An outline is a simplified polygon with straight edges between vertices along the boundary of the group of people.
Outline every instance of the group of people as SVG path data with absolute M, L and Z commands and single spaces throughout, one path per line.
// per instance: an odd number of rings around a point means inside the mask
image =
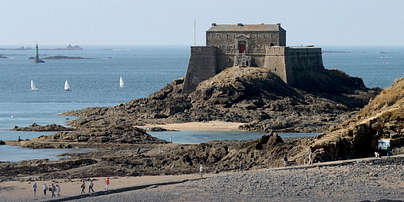
M 88 182 L 88 193 L 95 192 L 94 190 L 94 186 L 93 179 L 89 179 Z M 85 184 L 85 180 L 82 180 L 81 189 L 81 193 L 79 194 L 84 194 L 85 192 L 86 185 Z
M 377 146 L 376 145 L 375 153 L 374 153 L 376 158 L 381 158 L 382 149 Z M 386 156 L 389 157 L 391 156 L 391 149 L 390 145 L 387 145 L 385 151 Z
M 53 198 L 57 196 L 56 195 L 59 197 L 61 192 L 61 188 L 57 183 L 56 185 L 52 183 L 52 184 L 48 186 L 47 184 L 43 184 L 43 193 L 45 197 L 47 193 L 48 190 L 51 194 L 52 199 Z M 34 197 L 36 196 L 36 194 L 38 187 L 38 185 L 35 181 L 32 185 Z
M 51 193 L 51 197 L 53 198 L 57 196 L 59 197 L 61 192 L 61 188 L 60 185 L 52 183 L 52 184 L 48 186 L 46 183 L 44 184 L 43 185 L 43 192 L 44 196 L 46 196 L 48 191 Z M 88 179 L 88 193 L 92 193 L 95 192 L 93 179 Z M 32 185 L 34 197 L 36 197 L 36 194 L 38 189 L 38 185 L 35 181 Z M 81 189 L 81 193 L 79 194 L 84 194 L 85 192 L 86 185 L 85 180 L 82 180 L 82 183 L 80 187 Z M 110 180 L 108 176 L 105 180 L 105 191 L 108 191 L 109 189 L 110 184 Z

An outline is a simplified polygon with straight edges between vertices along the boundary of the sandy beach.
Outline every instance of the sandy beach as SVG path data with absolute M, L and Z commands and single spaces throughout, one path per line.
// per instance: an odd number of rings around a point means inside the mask
M 137 126 L 137 127 L 145 129 L 156 127 L 160 127 L 169 130 L 190 131 L 240 131 L 239 126 L 243 125 L 245 123 L 235 122 L 214 121 L 210 121 L 208 122 L 191 122 L 183 123 L 161 124 L 147 124 L 144 126 Z
M 48 200 L 52 199 L 51 194 L 48 190 L 46 196 L 44 196 L 43 191 L 43 184 L 51 185 L 52 183 L 61 185 L 61 196 L 56 198 L 62 198 L 74 196 L 80 194 L 81 190 L 81 186 L 82 182 L 81 179 L 56 179 L 52 181 L 36 181 L 38 188 L 36 196 L 34 198 L 32 186 L 33 182 L 12 181 L 4 182 L 0 182 L 0 199 L 4 199 L 13 201 L 16 200 Z M 136 186 L 149 185 L 168 182 L 173 183 L 180 181 L 198 179 L 200 175 L 193 174 L 189 175 L 175 175 L 153 176 L 127 177 L 110 177 L 110 190 L 118 189 L 126 187 Z M 92 178 L 94 183 L 94 188 L 96 192 L 103 191 L 105 188 L 105 178 Z M 88 193 L 88 183 L 89 182 L 85 181 L 86 187 L 85 192 Z M 204 176 L 208 177 L 214 176 L 211 174 Z
M 55 180 L 62 188 L 62 196 L 58 199 L 81 201 L 214 201 L 336 201 L 344 200 L 349 201 L 376 200 L 385 199 L 404 200 L 404 154 L 390 158 L 384 157 L 380 159 L 372 158 L 328 162 L 311 165 L 243 171 L 224 172 L 217 174 L 207 174 L 201 179 L 198 174 L 169 176 L 115 177 L 111 177 L 111 193 L 104 193 L 104 178 L 95 178 L 95 188 L 96 194 L 80 196 L 80 179 L 68 180 Z M 0 183 L 0 198 L 7 201 L 44 200 L 51 200 L 50 194 L 43 196 L 42 189 L 43 182 L 50 185 L 51 181 L 37 182 L 39 186 L 37 197 L 33 197 L 32 184 L 28 182 L 9 181 Z M 169 183 L 165 185 L 157 185 L 160 183 Z

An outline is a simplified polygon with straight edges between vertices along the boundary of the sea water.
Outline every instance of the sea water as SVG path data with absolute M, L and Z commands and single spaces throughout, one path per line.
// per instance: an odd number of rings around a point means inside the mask
M 42 135 L 48 135 L 52 133 L 30 132 L 10 132 L 9 129 L 15 126 L 26 126 L 35 122 L 42 125 L 51 123 L 64 124 L 73 117 L 58 116 L 58 113 L 93 106 L 110 106 L 130 101 L 135 98 L 145 97 L 163 87 L 174 79 L 185 76 L 190 52 L 189 47 L 183 46 L 162 47 L 154 46 L 147 47 L 86 47 L 82 50 L 40 50 L 40 57 L 60 55 L 84 57 L 92 59 L 72 60 L 47 60 L 42 64 L 35 64 L 28 58 L 34 55 L 34 50 L 0 50 L 0 54 L 9 58 L 0 59 L 0 140 L 17 140 L 19 135 L 23 139 L 29 139 Z M 338 68 L 353 76 L 362 78 L 367 87 L 379 87 L 384 88 L 390 86 L 396 78 L 403 76 L 404 70 L 404 47 L 323 47 L 323 61 L 326 68 Z M 232 139 L 252 139 L 262 136 L 264 133 L 234 132 L 194 132 L 185 131 L 171 134 L 167 133 L 151 133 L 156 136 L 165 139 L 174 136 L 174 142 L 186 142 L 195 143 L 213 140 Z M 23 155 L 17 151 L 28 154 L 33 152 L 20 147 L 1 146 L 0 158 L 7 155 L 9 159 L 30 159 L 39 157 L 34 155 Z M 46 154 L 53 155 L 57 154 L 56 150 L 37 150 L 46 156 Z M 36 86 L 39 90 L 33 92 L 30 88 L 30 80 L 34 80 Z M 69 81 L 71 91 L 63 91 L 65 79 Z M 125 83 L 125 88 L 119 88 L 119 79 L 121 75 Z

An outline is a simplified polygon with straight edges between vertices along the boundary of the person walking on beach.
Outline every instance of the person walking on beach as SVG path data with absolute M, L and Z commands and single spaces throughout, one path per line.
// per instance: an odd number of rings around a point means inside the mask
M 390 157 L 391 153 L 391 150 L 390 145 L 387 145 L 386 149 L 386 153 L 387 157 Z
M 95 192 L 93 188 L 94 184 L 93 185 L 93 181 L 91 178 L 88 183 L 88 191 L 89 193 L 94 192 Z
M 52 198 L 56 197 L 55 194 L 56 188 L 54 184 L 53 183 L 50 187 L 51 195 Z
M 239 167 L 240 171 L 244 170 L 243 169 L 243 164 L 242 160 L 240 160 Z
M 110 180 L 108 176 L 105 180 L 105 190 L 108 191 L 109 190 Z
M 61 188 L 60 187 L 57 183 L 56 186 L 56 188 L 57 196 L 60 197 Z
M 81 194 L 84 194 L 85 193 L 85 189 L 86 185 L 85 187 L 85 182 L 86 181 L 82 180 L 81 189 Z
M 200 164 L 200 169 L 199 167 L 200 174 L 201 179 L 203 176 L 203 168 L 202 164 Z
M 288 159 L 286 155 L 285 155 L 283 159 L 284 166 L 287 167 L 289 163 L 288 164 Z
M 313 164 L 313 159 L 312 155 L 313 151 L 312 147 L 310 145 L 309 150 L 308 163 L 309 165 Z
M 37 187 L 37 183 L 35 181 L 33 185 L 32 185 L 34 197 L 36 196 Z
M 46 184 L 43 185 L 43 191 L 45 197 L 46 195 L 46 193 L 48 188 Z
M 375 156 L 376 158 L 380 158 L 380 153 L 379 148 L 377 145 L 375 151 Z

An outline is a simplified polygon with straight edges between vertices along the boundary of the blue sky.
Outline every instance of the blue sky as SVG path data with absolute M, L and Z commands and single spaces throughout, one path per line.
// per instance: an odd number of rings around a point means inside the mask
M 43 45 L 64 45 L 69 43 L 83 45 L 191 45 L 193 41 L 193 20 L 197 19 L 197 45 L 203 45 L 205 32 L 212 22 L 221 23 L 280 23 L 287 31 L 287 45 L 363 45 L 404 46 L 404 0 L 340 0 L 336 1 L 316 0 L 281 0 L 277 1 L 267 0 L 221 0 L 158 0 L 12 0 L 2 0 L 0 10 L 0 46 L 11 45 L 30 45 L 37 42 Z

